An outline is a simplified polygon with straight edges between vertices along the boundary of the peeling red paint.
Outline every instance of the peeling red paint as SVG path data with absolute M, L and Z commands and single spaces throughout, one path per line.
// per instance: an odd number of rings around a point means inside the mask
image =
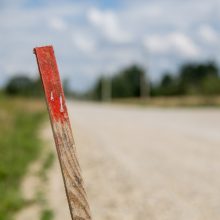
M 64 122 L 64 121 L 68 122 L 68 115 L 65 100 L 64 93 L 62 87 L 58 69 L 55 56 L 54 51 L 52 46 L 46 46 L 42 47 L 38 47 L 34 48 L 34 52 L 36 56 L 39 70 L 42 80 L 46 98 L 51 118 L 51 120 L 59 121 Z

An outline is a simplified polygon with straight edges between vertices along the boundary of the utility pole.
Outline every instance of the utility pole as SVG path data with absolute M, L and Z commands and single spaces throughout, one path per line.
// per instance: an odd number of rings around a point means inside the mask
M 112 89 L 111 80 L 108 76 L 108 78 L 104 76 L 103 76 L 101 80 L 101 99 L 103 102 L 107 102 L 111 101 L 112 95 L 112 91 L 111 91 Z
M 140 98 L 149 98 L 150 96 L 150 82 L 148 76 L 147 76 L 143 73 L 144 74 L 140 74 Z

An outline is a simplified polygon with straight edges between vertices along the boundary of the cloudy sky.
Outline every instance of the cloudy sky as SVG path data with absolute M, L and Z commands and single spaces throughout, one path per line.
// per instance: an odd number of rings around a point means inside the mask
M 157 80 L 164 71 L 174 71 L 178 66 L 187 61 L 214 60 L 220 65 L 220 0 L 214 0 L 129 0 L 82 0 L 78 1 L 70 0 L 28 0 L 0 0 L 0 86 L 12 75 L 24 72 L 33 77 L 37 77 L 37 70 L 35 58 L 32 52 L 33 47 L 51 44 L 54 46 L 60 71 L 61 77 L 69 79 L 73 88 L 79 90 L 83 90 L 90 86 L 101 73 L 109 75 L 124 67 L 135 63 L 140 64 L 147 69 L 152 80 Z

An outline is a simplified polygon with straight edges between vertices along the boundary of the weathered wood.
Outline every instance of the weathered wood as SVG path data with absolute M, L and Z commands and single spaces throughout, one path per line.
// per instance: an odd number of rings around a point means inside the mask
M 54 137 L 59 160 L 63 177 L 65 188 L 70 210 L 71 216 L 73 220 L 90 220 L 91 218 L 89 206 L 80 171 L 80 168 L 76 154 L 76 150 L 69 119 L 63 91 L 60 79 L 57 65 L 52 45 L 43 47 L 38 47 L 33 50 L 36 56 L 39 70 L 42 81 L 51 122 Z

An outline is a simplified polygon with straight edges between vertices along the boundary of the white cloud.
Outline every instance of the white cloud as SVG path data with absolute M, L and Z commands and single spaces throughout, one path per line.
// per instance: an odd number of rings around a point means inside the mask
M 198 48 L 191 39 L 184 34 L 179 32 L 175 32 L 164 35 L 155 35 L 149 36 L 144 39 L 144 45 L 146 49 L 153 53 L 159 54 L 174 53 L 179 53 L 179 55 L 181 55 L 185 57 L 195 57 L 199 55 L 199 50 Z
M 73 43 L 76 48 L 77 48 L 82 52 L 88 53 L 92 52 L 96 49 L 96 45 L 95 41 L 90 37 L 92 36 L 86 36 L 82 34 L 77 33 L 73 33 L 72 36 Z
M 53 29 L 58 31 L 62 31 L 66 30 L 68 26 L 67 24 L 62 18 L 58 17 L 54 17 L 50 19 L 49 20 L 49 26 Z
M 119 0 L 112 0 L 110 9 L 102 4 L 95 0 L 75 1 L 64 0 L 64 1 L 56 1 L 12 0 L 4 0 L 0 2 L 0 39 L 1 43 L 0 58 L 0 69 L 4 76 L 8 76 L 12 73 L 19 72 L 29 72 L 33 74 L 37 72 L 37 66 L 32 51 L 33 47 L 49 44 L 54 44 L 56 54 L 62 77 L 68 77 L 76 82 L 85 82 L 84 88 L 102 72 L 111 72 L 134 62 L 140 63 L 144 66 L 148 68 L 151 78 L 158 77 L 164 70 L 176 68 L 179 64 L 192 59 L 203 59 L 216 58 L 220 63 L 220 55 L 219 57 L 220 45 L 218 41 L 220 34 L 218 23 L 220 17 L 219 12 L 220 8 L 220 4 L 219 0 L 200 1 L 196 0 L 188 0 L 184 1 L 176 0 L 157 0 L 153 1 L 139 0 L 135 1 L 127 0 L 123 0 L 119 7 L 114 5 Z M 77 79 L 83 76 L 83 80 Z M 86 83 L 84 79 L 88 79 Z
M 146 37 L 145 38 L 143 41 L 144 45 L 146 48 L 148 50 L 153 53 L 164 53 L 168 52 L 169 49 L 170 51 L 170 45 L 167 44 L 167 39 L 166 39 L 161 36 L 157 35 L 154 35 Z
M 198 32 L 199 34 L 203 40 L 204 41 L 211 44 L 214 43 L 216 43 L 218 41 L 219 37 L 217 33 L 211 26 L 207 25 L 204 25 L 200 27 Z
M 88 19 L 90 23 L 100 29 L 105 36 L 105 37 L 114 42 L 119 43 L 125 43 L 131 41 L 131 35 L 124 30 L 122 29 L 124 28 L 120 27 L 118 19 L 116 15 L 116 14 L 111 11 L 101 11 L 95 8 L 91 8 L 88 12 Z
M 174 48 L 185 56 L 190 57 L 195 57 L 199 55 L 199 50 L 192 40 L 188 37 L 185 35 L 181 33 L 175 32 L 177 33 L 173 33 L 169 36 L 169 40 L 172 47 L 173 46 Z

